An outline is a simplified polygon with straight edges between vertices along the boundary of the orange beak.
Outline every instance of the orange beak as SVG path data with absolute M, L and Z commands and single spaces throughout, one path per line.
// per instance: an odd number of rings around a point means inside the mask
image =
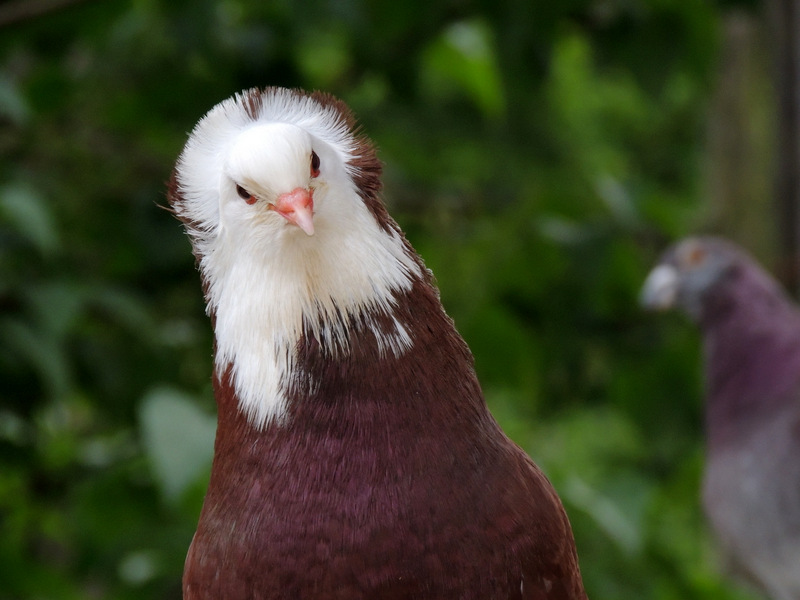
M 314 234 L 313 215 L 313 195 L 311 191 L 307 189 L 298 187 L 290 192 L 281 194 L 270 208 L 275 211 L 310 236 Z

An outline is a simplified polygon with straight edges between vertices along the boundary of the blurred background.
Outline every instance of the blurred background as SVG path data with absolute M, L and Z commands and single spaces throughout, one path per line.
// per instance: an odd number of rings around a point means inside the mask
M 638 289 L 660 250 L 671 240 L 699 231 L 722 233 L 745 245 L 793 291 L 797 286 L 798 115 L 793 30 L 797 1 L 613 0 L 312 0 L 304 2 L 239 0 L 13 0 L 0 7 L 0 599 L 177 599 L 184 557 L 198 517 L 210 465 L 215 409 L 210 385 L 212 337 L 188 240 L 165 206 L 165 182 L 191 127 L 212 105 L 245 87 L 276 85 L 328 90 L 348 102 L 377 146 L 385 167 L 385 196 L 391 211 L 437 276 L 445 306 L 472 348 L 490 407 L 505 429 L 541 465 L 559 491 L 572 521 L 587 590 L 592 599 L 753 599 L 723 576 L 699 506 L 703 421 L 699 334 L 684 317 L 645 315 L 637 305 Z

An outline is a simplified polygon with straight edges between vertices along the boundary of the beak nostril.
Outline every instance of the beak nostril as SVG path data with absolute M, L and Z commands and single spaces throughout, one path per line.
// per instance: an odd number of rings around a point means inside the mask
M 275 201 L 271 208 L 290 222 L 298 227 L 310 236 L 314 234 L 313 211 L 313 192 L 305 188 L 298 187 L 290 192 L 282 194 Z

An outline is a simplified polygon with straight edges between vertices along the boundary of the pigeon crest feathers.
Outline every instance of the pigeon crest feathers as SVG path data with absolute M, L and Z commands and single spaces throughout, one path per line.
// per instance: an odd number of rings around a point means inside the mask
M 286 416 L 286 390 L 296 382 L 295 351 L 302 336 L 312 336 L 330 356 L 346 356 L 354 330 L 370 330 L 376 341 L 377 354 L 400 356 L 414 344 L 402 322 L 392 316 L 397 295 L 407 291 L 427 273 L 378 198 L 380 166 L 371 143 L 358 135 L 348 109 L 330 96 L 275 88 L 246 91 L 216 105 L 195 127 L 179 159 L 169 189 L 170 202 L 189 233 L 205 287 L 207 310 L 214 320 L 216 344 L 215 362 L 218 377 L 230 371 L 241 409 L 257 429 Z M 300 191 L 310 200 L 314 223 L 310 232 L 292 225 L 275 207 L 280 195 Z

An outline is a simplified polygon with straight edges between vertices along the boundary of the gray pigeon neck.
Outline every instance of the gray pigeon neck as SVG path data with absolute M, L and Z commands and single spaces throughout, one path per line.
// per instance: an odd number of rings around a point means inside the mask
M 797 402 L 796 387 L 800 382 L 800 315 L 777 288 L 737 286 L 724 303 L 720 302 L 716 313 L 708 315 L 703 323 L 706 372 L 708 434 L 712 444 L 728 438 L 743 427 L 748 428 L 759 419 L 768 417 L 792 402 Z

